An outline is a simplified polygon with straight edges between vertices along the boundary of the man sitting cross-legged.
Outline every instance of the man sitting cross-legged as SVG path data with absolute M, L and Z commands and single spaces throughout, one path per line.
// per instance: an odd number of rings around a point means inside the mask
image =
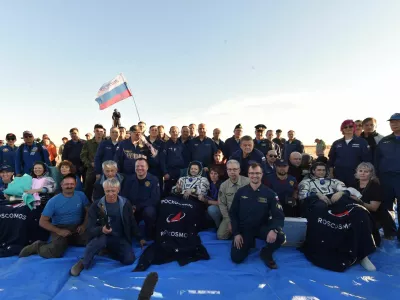
M 62 193 L 55 196 L 48 201 L 43 211 L 38 225 L 51 232 L 51 242 L 41 241 L 37 241 L 23 248 L 18 256 L 22 257 L 26 257 L 34 254 L 38 254 L 42 257 L 47 258 L 61 258 L 69 245 L 83 246 L 86 242 L 85 230 L 87 222 L 87 214 L 89 202 L 87 198 L 83 192 L 75 191 L 76 181 L 76 176 L 72 174 L 67 174 L 61 182 Z
M 90 268 L 95 255 L 105 248 L 107 248 L 112 256 L 123 264 L 128 265 L 133 263 L 135 259 L 132 247 L 132 237 L 136 236 L 143 248 L 145 241 L 141 238 L 138 226 L 132 212 L 132 206 L 128 200 L 118 195 L 120 188 L 120 182 L 115 178 L 104 180 L 103 187 L 105 192 L 105 196 L 92 204 L 89 210 L 88 226 L 87 230 L 89 241 L 86 247 L 84 257 L 73 266 L 70 271 L 72 276 L 78 276 L 84 268 L 86 269 Z

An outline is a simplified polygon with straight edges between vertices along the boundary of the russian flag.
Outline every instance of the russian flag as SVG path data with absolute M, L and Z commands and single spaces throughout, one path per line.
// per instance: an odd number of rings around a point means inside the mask
M 102 85 L 100 89 L 97 94 L 97 98 L 94 100 L 99 104 L 100 110 L 105 109 L 112 105 L 129 97 L 132 95 L 128 87 L 125 79 L 122 73 L 116 77 L 112 80 Z

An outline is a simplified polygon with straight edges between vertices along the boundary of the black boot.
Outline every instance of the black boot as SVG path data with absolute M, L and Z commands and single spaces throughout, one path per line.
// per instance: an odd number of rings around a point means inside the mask
M 262 248 L 260 253 L 260 257 L 261 259 L 265 264 L 265 265 L 271 269 L 277 269 L 278 267 L 272 256 L 272 252 L 267 246 L 263 248 Z

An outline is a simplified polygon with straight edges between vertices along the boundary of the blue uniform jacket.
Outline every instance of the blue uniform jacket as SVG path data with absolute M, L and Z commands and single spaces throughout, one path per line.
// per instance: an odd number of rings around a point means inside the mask
M 224 140 L 223 142 L 220 138 L 219 140 L 219 143 L 218 144 L 213 140 L 217 148 L 217 149 L 222 151 L 225 157 L 226 157 L 225 154 L 225 145 Z
M 164 145 L 163 154 L 163 160 L 161 163 L 161 167 L 163 171 L 163 175 L 168 174 L 172 170 L 178 170 L 186 168 L 188 166 L 188 162 L 185 160 L 187 149 L 187 147 L 178 139 L 175 144 L 170 138 Z
M 293 142 L 287 141 L 285 142 L 283 154 L 283 158 L 287 161 L 289 161 L 290 154 L 293 152 L 305 153 L 304 152 L 304 146 L 302 142 L 296 139 L 295 139 L 291 141 Z
M 275 143 L 267 139 L 257 140 L 258 139 L 253 139 L 254 144 L 254 148 L 255 148 L 260 151 L 265 155 L 267 154 L 269 150 L 274 150 L 278 153 L 277 154 L 279 158 L 281 154 L 280 151 L 280 147 Z
M 240 150 L 240 139 L 238 143 L 233 135 L 232 137 L 227 139 L 225 142 L 225 151 L 224 153 L 227 158 L 231 157 L 236 151 Z
M 281 180 L 277 177 L 276 173 L 272 174 L 267 177 L 267 186 L 271 188 L 274 192 L 276 192 L 278 196 L 281 203 L 285 203 L 285 198 L 288 197 L 292 197 L 294 192 L 297 188 L 297 183 L 296 178 L 290 175 L 287 176 L 286 180 Z
M 95 171 L 98 175 L 102 174 L 102 163 L 105 161 L 109 160 L 113 160 L 114 158 L 119 145 L 119 142 L 116 143 L 116 145 L 113 144 L 111 139 L 109 140 L 105 140 L 100 143 L 96 152 L 95 159 Z
M 235 236 L 244 232 L 247 231 L 258 233 L 261 226 L 267 226 L 271 229 L 281 230 L 284 225 L 284 218 L 285 218 L 282 207 L 279 202 L 277 194 L 269 188 L 262 184 L 256 191 L 249 185 L 239 188 L 235 195 L 229 212 L 232 228 L 232 235 Z
M 50 166 L 49 155 L 47 149 L 40 144 L 34 142 L 31 147 L 25 144 L 21 145 L 16 152 L 15 163 L 15 174 L 19 174 L 21 175 L 30 173 L 33 166 L 34 162 L 41 161 Z M 22 150 L 22 162 L 20 158 L 21 157 L 20 153 Z
M 188 143 L 188 147 L 190 154 L 190 161 L 198 161 L 202 163 L 203 167 L 209 167 L 214 161 L 214 155 L 217 150 L 217 148 L 214 142 L 211 138 L 205 137 L 202 142 L 199 137 L 197 137 L 193 139 Z
M 152 144 L 152 142 L 150 142 L 150 137 L 147 138 L 147 139 L 150 144 L 158 151 L 158 162 L 160 162 L 154 165 L 153 165 L 149 168 L 149 172 L 154 175 L 158 177 L 160 177 L 163 175 L 161 165 L 162 161 L 164 161 L 164 154 L 163 149 L 164 151 L 164 146 L 165 142 L 163 140 L 159 139 L 155 140 Z
M 354 136 L 352 140 L 347 144 L 344 138 L 335 141 L 332 145 L 328 155 L 329 158 L 328 163 L 329 168 L 346 168 L 355 170 L 359 163 L 364 162 L 371 162 L 372 158 L 369 149 L 368 144 L 365 139 L 358 137 Z
M 248 169 L 251 163 L 258 163 L 260 164 L 264 174 L 268 173 L 267 172 L 266 167 L 266 159 L 262 152 L 256 149 L 252 149 L 254 150 L 245 158 L 243 158 L 243 153 L 242 149 L 241 149 L 237 151 L 228 159 L 232 159 L 237 160 L 240 164 L 241 172 L 240 170 L 240 175 L 248 177 Z
M 379 142 L 375 151 L 375 166 L 377 174 L 390 173 L 400 173 L 400 139 L 397 139 L 395 135 L 391 134 L 381 139 L 381 141 Z
M 135 146 L 130 139 L 119 142 L 119 147 L 115 155 L 114 159 L 117 163 L 119 172 L 125 174 L 135 174 L 135 163 L 137 159 L 141 157 L 147 159 L 150 168 L 156 167 L 158 163 L 158 155 L 155 157 L 153 157 L 149 148 L 145 145 L 139 145 Z
M 150 206 L 156 206 L 160 199 L 160 191 L 158 179 L 154 176 L 148 173 L 142 185 L 136 175 L 131 175 L 125 178 L 125 182 L 122 189 L 121 195 L 129 200 L 132 205 L 136 207 L 136 210 L 140 210 L 142 208 Z
M 15 157 L 18 147 L 13 147 L 13 148 L 8 145 L 3 145 L 5 146 L 0 147 L 0 165 L 8 165 L 14 167 L 15 165 Z

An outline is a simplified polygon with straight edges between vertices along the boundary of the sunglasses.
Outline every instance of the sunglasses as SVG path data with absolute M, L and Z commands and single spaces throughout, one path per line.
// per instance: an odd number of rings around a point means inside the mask
M 275 155 L 267 155 L 272 158 L 272 157 L 277 158 L 279 156 Z
M 15 141 L 17 139 L 13 137 L 12 138 L 8 138 L 7 141 Z
M 343 129 L 353 129 L 353 126 L 351 125 L 347 126 L 344 126 Z
M 32 138 L 34 136 L 32 135 L 25 135 L 22 137 L 27 138 Z

